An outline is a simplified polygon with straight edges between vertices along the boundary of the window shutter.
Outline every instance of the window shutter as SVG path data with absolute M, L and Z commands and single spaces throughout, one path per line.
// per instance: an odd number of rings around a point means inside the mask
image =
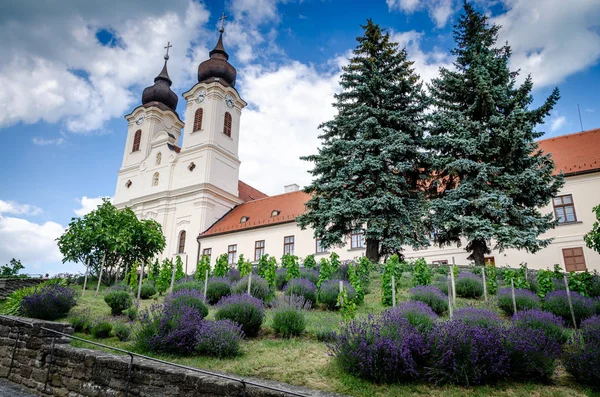
M 132 152 L 139 151 L 140 147 L 142 130 L 137 130 L 134 136 L 134 138 Z
M 231 137 L 232 122 L 232 118 L 230 113 L 228 112 L 226 112 L 224 118 L 224 126 L 223 131 L 226 136 Z
M 193 132 L 195 132 L 201 130 L 202 128 L 203 109 L 201 108 L 200 108 L 196 110 L 194 118 Z

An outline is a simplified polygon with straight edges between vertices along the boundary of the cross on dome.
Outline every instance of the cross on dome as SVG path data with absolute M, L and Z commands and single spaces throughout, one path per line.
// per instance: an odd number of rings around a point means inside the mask
M 224 11 L 222 15 L 219 19 L 219 21 L 221 21 L 220 33 L 224 32 L 224 27 L 225 19 L 229 18 L 226 15 Z
M 163 47 L 166 49 L 166 53 L 164 57 L 165 60 L 168 60 L 169 58 L 169 49 L 173 47 L 170 43 L 170 40 L 167 45 L 167 46 Z

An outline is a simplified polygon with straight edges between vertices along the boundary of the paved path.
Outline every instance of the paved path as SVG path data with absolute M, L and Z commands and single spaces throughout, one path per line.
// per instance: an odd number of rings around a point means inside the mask
M 0 397 L 35 397 L 34 395 L 22 388 L 3 378 L 0 378 Z

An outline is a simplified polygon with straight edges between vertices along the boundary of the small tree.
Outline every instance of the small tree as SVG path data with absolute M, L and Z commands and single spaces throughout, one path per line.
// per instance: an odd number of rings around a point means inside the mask
M 207 270 L 210 277 L 210 260 L 208 256 L 204 255 L 200 258 L 200 259 L 197 265 L 196 270 L 194 274 L 194 279 L 200 281 L 205 281 L 206 273 Z
M 317 265 L 316 261 L 315 260 L 315 256 L 312 254 L 309 255 L 308 254 L 304 260 L 303 265 L 306 268 L 312 269 L 316 269 Z
M 13 277 L 17 276 L 19 271 L 23 269 L 24 269 L 24 267 L 21 263 L 21 261 L 14 258 L 10 260 L 9 264 L 1 266 L 0 269 L 0 277 L 3 278 Z
M 175 271 L 175 280 L 183 279 L 186 275 L 183 268 L 183 262 L 181 256 L 177 255 L 175 263 L 176 268 Z
M 228 254 L 223 254 L 218 257 L 216 261 L 214 270 L 213 272 L 215 277 L 225 277 L 230 269 L 230 266 L 228 262 Z
M 587 247 L 594 250 L 600 254 L 600 205 L 598 205 L 592 209 L 595 214 L 596 218 L 591 231 L 587 233 L 584 237 L 585 242 Z
M 161 294 L 167 291 L 170 286 L 171 278 L 172 277 L 173 263 L 170 259 L 164 259 L 162 263 L 160 271 L 158 277 L 156 281 L 156 287 L 157 291 Z
M 282 267 L 287 270 L 286 278 L 288 281 L 294 278 L 300 278 L 300 273 L 298 261 L 298 257 L 294 255 L 290 254 L 284 254 L 281 259 Z
M 126 276 L 126 282 L 132 290 L 136 290 L 138 285 L 138 265 L 136 261 L 131 267 L 128 274 Z
M 241 277 L 243 277 L 251 273 L 252 269 L 252 265 L 251 262 L 245 259 L 243 254 L 240 254 L 240 256 L 237 263 L 237 267 Z
M 148 279 L 151 281 L 156 281 L 159 275 L 160 271 L 160 265 L 157 257 L 152 263 L 151 261 L 151 263 L 148 275 Z
M 392 288 L 397 289 L 397 285 L 400 275 L 401 277 L 400 266 L 400 261 L 398 255 L 392 255 L 385 263 L 383 266 L 382 285 L 382 304 L 388 306 L 392 306 L 393 300 Z M 392 274 L 395 279 L 394 285 L 392 287 Z

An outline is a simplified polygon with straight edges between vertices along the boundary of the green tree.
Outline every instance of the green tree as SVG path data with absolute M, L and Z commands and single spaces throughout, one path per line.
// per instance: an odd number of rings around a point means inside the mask
M 208 270 L 208 274 L 210 277 L 210 259 L 207 255 L 203 255 L 200 259 L 197 265 L 196 270 L 194 275 L 194 279 L 200 281 L 205 281 L 206 273 L 207 269 Z
M 311 226 L 324 249 L 338 245 L 354 230 L 364 230 L 366 241 L 366 255 L 373 262 L 377 262 L 382 255 L 401 252 L 404 245 L 421 247 L 427 244 L 426 231 L 422 223 L 426 207 L 420 184 L 425 178 L 423 164 L 424 153 L 421 149 L 424 130 L 424 112 L 426 101 L 418 75 L 414 71 L 412 62 L 408 61 L 406 49 L 400 50 L 397 44 L 390 41 L 390 35 L 368 19 L 362 37 L 357 38 L 358 44 L 348 65 L 343 68 L 340 84 L 344 91 L 335 95 L 337 115 L 320 126 L 322 145 L 317 154 L 302 158 L 314 163 L 312 183 L 304 190 L 313 196 L 306 204 L 308 211 L 297 219 L 301 229 Z
M 16 277 L 17 276 L 19 271 L 23 269 L 24 269 L 24 267 L 21 262 L 21 261 L 14 258 L 12 258 L 9 263 L 0 267 L 0 278 Z
M 230 266 L 228 262 L 228 254 L 223 254 L 218 257 L 216 261 L 215 266 L 213 273 L 215 277 L 225 277 L 230 269 Z
M 137 271 L 138 265 L 136 261 L 133 266 L 131 266 L 130 270 L 128 275 L 126 275 L 126 282 L 133 291 L 136 291 L 138 286 L 138 269 Z
M 134 212 L 128 208 L 118 210 L 105 198 L 102 203 L 93 211 L 80 218 L 73 218 L 62 236 L 57 239 L 59 249 L 63 256 L 63 263 L 69 261 L 87 264 L 88 257 L 90 261 L 92 274 L 98 274 L 102 260 L 105 257 L 106 281 L 112 276 L 116 276 L 119 269 L 124 269 L 127 263 L 145 263 L 151 258 L 162 252 L 166 244 L 160 224 L 153 220 L 138 220 Z
M 182 259 L 180 255 L 176 256 L 175 264 L 176 268 L 175 273 L 175 279 L 176 281 L 181 279 L 185 277 L 186 275 L 183 268 L 183 263 Z
M 240 276 L 243 277 L 251 273 L 252 271 L 252 266 L 251 262 L 245 259 L 243 254 L 240 254 L 237 264 L 238 271 L 240 272 Z
M 160 265 L 157 257 L 151 264 L 149 267 L 148 279 L 151 281 L 156 281 L 159 275 L 160 271 Z
M 306 268 L 312 269 L 316 269 L 317 265 L 314 254 L 309 254 L 311 255 L 307 255 L 303 262 L 303 266 Z
M 160 271 L 157 279 L 156 280 L 156 290 L 161 294 L 167 291 L 170 286 L 172 276 L 173 266 L 173 262 L 169 259 L 164 259 L 162 263 Z
M 393 300 L 392 287 L 397 292 L 398 282 L 401 275 L 400 266 L 400 261 L 398 256 L 394 254 L 390 257 L 387 260 L 383 266 L 382 283 L 382 304 L 388 306 L 393 306 Z M 394 285 L 392 286 L 392 274 L 394 277 Z
M 584 240 L 587 247 L 594 250 L 600 254 L 600 205 L 596 205 L 593 209 L 594 214 L 595 212 L 596 220 L 594 223 L 591 231 L 584 235 Z
M 538 239 L 539 235 L 556 225 L 551 213 L 542 214 L 539 209 L 546 206 L 562 185 L 562 175 L 553 176 L 554 164 L 549 154 L 541 153 L 535 140 L 544 134 L 534 130 L 550 112 L 559 98 L 559 92 L 556 88 L 538 109 L 528 109 L 532 101 L 532 79 L 529 75 L 520 86 L 515 83 L 519 73 L 508 68 L 511 52 L 509 45 L 495 47 L 500 27 L 489 23 L 488 19 L 465 1 L 464 10 L 454 30 L 455 47 L 451 52 L 456 58 L 453 70 L 441 68 L 439 77 L 433 80 L 429 88 L 434 109 L 429 118 L 429 134 L 424 146 L 432 152 L 431 222 L 435 235 L 435 243 L 441 246 L 456 244 L 460 246 L 462 237 L 468 242 L 465 248 L 477 266 L 484 266 L 484 255 L 490 252 L 491 242 L 495 243 L 494 249 L 517 248 L 534 253 L 551 243 L 551 239 Z
M 287 270 L 286 277 L 287 282 L 292 279 L 300 277 L 300 271 L 298 261 L 298 257 L 294 255 L 290 254 L 284 254 L 281 259 L 282 268 L 284 268 Z

